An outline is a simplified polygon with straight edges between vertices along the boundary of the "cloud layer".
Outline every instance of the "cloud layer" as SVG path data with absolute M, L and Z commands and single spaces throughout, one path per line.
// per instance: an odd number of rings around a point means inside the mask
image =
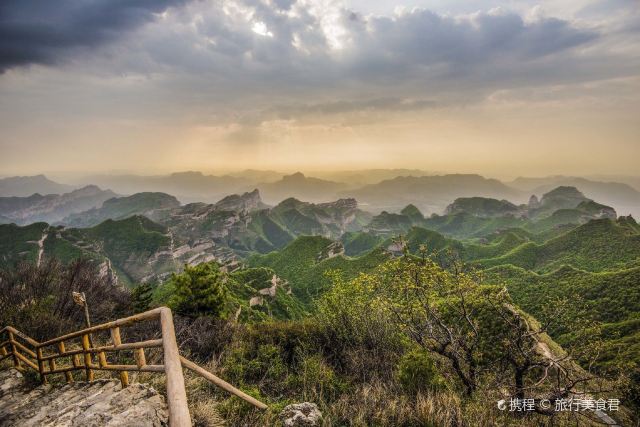
M 473 2 L 449 1 L 429 1 L 436 8 L 399 8 L 379 14 L 363 8 L 368 2 L 347 3 L 343 0 L 42 0 L 7 0 L 0 3 L 0 123 L 6 131 L 0 142 L 3 149 L 46 135 L 79 140 L 87 125 L 101 128 L 118 141 L 130 141 L 141 135 L 152 135 L 148 129 L 171 127 L 173 136 L 208 134 L 212 144 L 264 143 L 268 146 L 296 139 L 299 146 L 308 141 L 303 132 L 333 132 L 336 128 L 353 138 L 362 138 L 356 129 L 388 122 L 400 134 L 411 134 L 401 123 L 411 122 L 412 133 L 424 132 L 435 116 L 477 128 L 473 114 L 487 114 L 488 108 L 505 117 L 542 110 L 551 120 L 588 107 L 612 116 L 636 104 L 640 64 L 640 16 L 633 1 L 617 0 L 604 7 L 589 0 L 574 0 L 564 3 L 542 0 L 540 6 L 527 0 L 509 1 L 510 8 L 497 7 L 499 0 Z M 620 130 L 629 138 L 638 129 L 626 124 Z

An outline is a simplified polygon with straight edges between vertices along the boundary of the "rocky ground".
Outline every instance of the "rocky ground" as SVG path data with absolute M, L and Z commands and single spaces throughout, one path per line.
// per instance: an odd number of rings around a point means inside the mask
M 0 370 L 0 427 L 18 426 L 25 427 L 89 427 L 112 426 L 154 427 L 168 425 L 168 414 L 164 400 L 154 389 L 142 384 L 133 384 L 123 389 L 119 382 L 100 380 L 91 383 L 81 382 L 53 386 L 49 385 L 29 387 L 20 373 L 14 369 Z

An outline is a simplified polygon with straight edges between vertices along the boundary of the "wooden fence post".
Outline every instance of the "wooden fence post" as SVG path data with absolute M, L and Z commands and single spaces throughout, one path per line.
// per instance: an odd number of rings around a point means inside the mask
M 58 343 L 58 353 L 62 356 L 65 352 L 65 346 L 64 341 L 62 341 Z M 73 376 L 71 371 L 67 371 L 66 373 L 65 371 L 65 376 L 67 383 L 69 383 L 73 382 Z
M 21 369 L 21 362 L 17 355 L 17 348 L 15 344 L 14 345 L 15 338 L 13 332 L 9 331 L 8 332 L 8 336 L 9 338 L 13 361 L 16 368 Z
M 55 371 L 57 367 L 55 358 L 51 358 L 48 360 L 49 366 L 49 368 L 50 372 Z
M 42 384 L 46 384 L 47 382 L 44 365 L 43 356 L 43 352 L 41 347 L 37 347 L 36 352 L 38 367 L 40 378 L 40 380 Z
M 134 351 L 134 357 L 138 368 L 141 368 L 146 365 L 146 359 L 145 355 L 144 348 L 139 348 Z
M 164 360 L 164 365 L 166 376 L 167 398 L 169 409 L 170 418 L 169 422 L 171 427 L 191 427 L 191 420 L 187 400 L 181 361 L 177 344 L 171 310 L 163 306 L 160 310 L 160 318 L 162 333 Z
M 115 327 L 110 329 L 112 341 L 115 347 L 121 345 L 120 327 Z M 129 385 L 129 381 L 128 374 L 126 371 L 120 371 L 120 379 L 122 386 L 123 387 L 127 387 Z
M 91 370 L 92 360 L 90 351 L 89 334 L 82 334 L 82 346 L 84 351 L 84 355 L 85 371 L 86 381 L 91 382 L 94 378 L 94 373 L 92 369 Z

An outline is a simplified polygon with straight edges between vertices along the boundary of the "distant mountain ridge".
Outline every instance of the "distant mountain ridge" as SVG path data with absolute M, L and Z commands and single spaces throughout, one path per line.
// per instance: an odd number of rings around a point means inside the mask
M 445 211 L 445 214 L 456 214 L 462 212 L 467 212 L 473 215 L 481 217 L 491 217 L 507 215 L 517 215 L 520 211 L 519 207 L 512 203 L 506 200 L 500 200 L 482 197 L 470 197 L 466 198 L 457 198 L 452 204 L 448 205 Z
M 252 170 L 216 175 L 209 175 L 194 171 L 179 172 L 165 175 L 100 175 L 88 176 L 75 180 L 80 185 L 93 184 L 126 195 L 144 192 L 160 192 L 173 195 L 182 203 L 214 203 L 230 194 L 241 194 L 258 188 L 265 203 L 275 205 L 289 197 L 308 202 L 319 203 L 344 198 L 355 198 L 362 208 L 373 213 L 388 212 L 398 212 L 408 204 L 413 204 L 426 214 L 442 214 L 448 205 L 458 198 L 482 197 L 508 201 L 517 205 L 525 203 L 532 194 L 538 197 L 560 186 L 576 187 L 588 198 L 613 207 L 622 215 L 630 214 L 640 217 L 640 191 L 622 182 L 639 182 L 640 178 L 622 177 L 620 182 L 606 181 L 578 177 L 552 176 L 541 178 L 518 178 L 508 183 L 472 174 L 435 174 L 420 170 L 402 169 L 371 169 L 358 171 L 318 172 L 314 177 L 300 172 L 287 175 L 279 172 Z M 74 187 L 54 183 L 41 175 L 30 177 L 17 177 L 0 179 L 0 195 L 12 195 L 29 196 L 36 192 L 42 194 L 70 192 Z M 12 192 L 2 193 L 3 183 L 5 187 L 13 185 Z M 28 182 L 40 182 L 40 186 L 33 186 Z
M 412 227 L 417 226 L 440 232 L 450 237 L 466 239 L 483 237 L 497 231 L 512 228 L 521 228 L 535 233 L 550 232 L 563 226 L 577 226 L 592 219 L 607 218 L 614 219 L 618 216 L 613 208 L 595 202 L 585 197 L 580 191 L 573 187 L 559 187 L 542 196 L 540 202 L 533 198 L 528 204 L 516 205 L 508 201 L 482 197 L 471 197 L 459 198 L 446 207 L 444 215 L 433 214 L 425 218 L 416 206 L 408 205 L 399 213 L 391 213 L 384 211 L 372 218 L 371 222 L 362 229 L 366 232 L 386 236 L 404 234 Z
M 37 194 L 43 195 L 68 193 L 72 191 L 77 187 L 63 184 L 52 181 L 43 175 L 36 175 L 34 176 L 19 176 L 0 178 L 0 197 L 25 197 Z
M 82 212 L 100 206 L 105 201 L 117 195 L 113 191 L 103 190 L 96 186 L 91 185 L 63 194 L 52 194 L 42 195 L 37 193 L 27 197 L 0 197 L 0 214 L 4 222 L 14 222 L 19 225 L 23 225 L 40 222 L 56 223 L 69 215 Z
M 227 175 L 206 175 L 200 172 L 192 171 L 187 171 L 163 175 L 146 176 L 138 175 L 95 175 L 82 178 L 83 181 L 109 188 L 118 193 L 129 195 L 142 192 L 161 192 L 171 194 L 184 203 L 197 202 L 213 202 L 229 194 L 243 191 L 253 183 L 245 178 Z
M 284 176 L 281 180 L 269 183 L 258 185 L 260 191 L 264 198 L 268 203 L 275 204 L 292 197 L 307 202 L 325 202 L 336 199 L 339 192 L 347 187 L 347 184 L 310 177 L 306 177 L 303 173 L 298 172 L 293 174 Z
M 149 217 L 153 219 L 158 217 L 161 211 L 179 207 L 181 203 L 174 197 L 164 193 L 156 193 L 147 192 L 143 193 L 137 193 L 131 196 L 123 197 L 111 198 L 107 200 L 99 207 L 95 207 L 89 210 L 68 215 L 59 221 L 59 223 L 68 226 L 85 228 L 93 226 L 109 219 L 115 220 L 124 219 L 131 216 L 137 215 L 141 215 Z
M 398 211 L 408 204 L 413 204 L 425 213 L 442 213 L 446 207 L 454 200 L 461 197 L 473 197 L 477 196 L 511 200 L 516 202 L 525 200 L 526 196 L 521 191 L 514 189 L 495 179 L 489 179 L 475 174 L 452 174 L 443 175 L 415 177 L 411 176 L 398 177 L 375 184 L 365 186 L 359 189 L 346 191 L 342 194 L 355 198 L 367 209 L 374 211 Z
M 619 213 L 623 215 L 633 214 L 640 217 L 640 191 L 627 184 L 618 182 L 606 182 L 593 180 L 579 177 L 557 176 L 552 177 L 538 178 L 525 178 L 521 177 L 507 184 L 515 188 L 535 194 L 541 194 L 549 191 L 554 188 L 561 186 L 569 186 L 578 188 L 587 197 L 607 205 L 614 206 Z

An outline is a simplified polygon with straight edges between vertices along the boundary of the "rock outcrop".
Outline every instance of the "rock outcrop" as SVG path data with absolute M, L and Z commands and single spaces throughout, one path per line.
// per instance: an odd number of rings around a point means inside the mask
M 322 414 L 316 404 L 307 402 L 302 403 L 287 405 L 280 414 L 284 427 L 303 427 L 319 426 L 322 419 Z
M 89 383 L 77 382 L 60 386 L 43 385 L 33 388 L 26 385 L 20 373 L 14 369 L 0 371 L 0 427 L 14 426 L 27 427 L 100 427 L 104 426 L 155 427 L 168 425 L 168 414 L 163 397 L 153 389 L 145 385 L 135 383 L 123 389 L 119 382 L 100 380 Z
M 258 189 L 255 189 L 251 192 L 247 192 L 241 195 L 229 195 L 219 201 L 215 204 L 215 209 L 222 211 L 244 211 L 249 212 L 267 207 L 262 201 Z

